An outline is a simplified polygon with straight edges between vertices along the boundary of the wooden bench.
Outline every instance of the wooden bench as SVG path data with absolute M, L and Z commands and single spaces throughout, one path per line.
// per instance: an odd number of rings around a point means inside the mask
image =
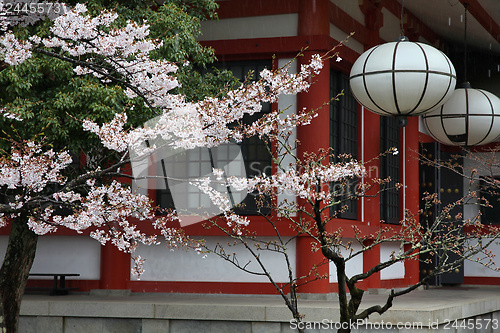
M 66 287 L 66 277 L 73 276 L 80 276 L 80 274 L 72 273 L 74 274 L 69 274 L 65 273 L 61 274 L 57 273 L 30 273 L 29 276 L 32 277 L 53 277 L 53 287 L 27 287 L 26 289 L 27 291 L 48 290 L 52 296 L 59 295 L 67 295 L 70 290 L 77 290 L 80 288 L 70 288 Z

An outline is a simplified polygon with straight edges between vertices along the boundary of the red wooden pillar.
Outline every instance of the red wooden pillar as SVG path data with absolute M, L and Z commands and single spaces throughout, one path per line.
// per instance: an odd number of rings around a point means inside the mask
M 405 151 L 403 152 L 405 166 L 404 173 L 405 186 L 404 193 L 404 208 L 414 215 L 418 223 L 419 216 L 417 213 L 419 209 L 419 158 L 418 154 L 419 148 L 419 125 L 417 117 L 410 117 L 408 120 L 408 124 L 404 129 L 404 133 Z M 405 261 L 405 275 L 408 285 L 417 283 L 419 279 L 419 263 L 417 260 Z
M 321 251 L 312 252 L 311 247 L 312 238 L 304 236 L 305 237 L 298 237 L 296 243 L 296 273 L 297 277 L 307 277 L 303 280 L 300 280 L 299 283 L 303 283 L 306 281 L 312 281 L 300 286 L 298 290 L 299 293 L 323 293 L 325 294 L 330 292 L 329 283 L 329 278 L 316 279 L 316 273 L 322 276 L 329 274 L 329 266 Z M 318 268 L 312 273 L 311 271 L 315 265 Z
M 329 0 L 299 0 L 299 8 L 298 31 L 298 35 L 329 35 L 329 25 L 330 23 L 328 14 L 329 10 L 328 3 L 329 5 Z
M 130 279 L 130 254 L 120 251 L 113 245 L 109 243 L 101 247 L 100 276 L 100 289 L 127 289 L 127 285 Z
M 369 48 L 381 43 L 381 39 L 379 33 L 380 28 L 383 26 L 383 21 L 382 4 L 380 0 L 359 0 L 359 6 L 361 10 L 365 16 L 365 25 L 368 30 L 369 40 L 369 45 L 364 45 Z
M 368 110 L 363 108 L 362 113 L 364 136 L 363 148 L 364 152 L 363 160 L 367 161 L 372 160 L 372 162 L 366 165 L 367 173 L 366 182 L 370 183 L 372 178 L 380 178 L 380 166 L 379 159 L 374 159 L 380 153 L 380 117 L 374 113 Z M 368 193 L 367 197 L 362 199 L 364 203 L 363 210 L 363 222 L 370 226 L 376 226 L 380 225 L 380 195 L 375 195 L 379 190 L 379 186 L 375 185 Z M 377 246 L 372 249 L 363 253 L 363 271 L 366 272 L 380 262 L 380 246 Z M 366 284 L 366 288 L 380 288 L 380 273 L 376 273 L 365 280 Z M 366 246 L 370 245 L 369 239 L 365 245 Z
M 380 116 L 363 108 L 362 110 L 363 132 L 363 157 L 364 161 L 374 160 L 366 166 L 368 174 L 366 181 L 370 182 L 370 178 L 380 178 L 380 160 L 374 158 L 378 156 L 380 152 Z M 382 7 L 380 1 L 374 0 L 363 0 L 358 2 L 361 10 L 365 15 L 365 25 L 368 29 L 369 39 L 368 45 L 365 45 L 365 50 L 380 43 L 379 31 L 383 24 Z M 380 223 L 380 195 L 372 197 L 369 196 L 364 199 L 363 222 L 371 226 L 378 226 Z M 367 271 L 380 262 L 380 246 L 377 246 L 372 249 L 363 253 L 363 271 Z M 380 288 L 380 273 L 376 273 L 366 280 L 366 288 Z M 379 186 L 374 186 L 372 190 L 367 195 L 376 194 L 379 190 Z M 365 245 L 369 245 L 369 239 Z
M 330 116 L 329 107 L 325 106 L 319 111 L 319 115 L 309 125 L 298 127 L 297 136 L 300 143 L 298 150 L 299 158 L 306 152 L 318 152 L 320 148 L 328 148 L 330 143 Z M 299 21 L 298 34 L 308 36 L 329 35 L 328 0 L 299 0 Z M 319 108 L 330 99 L 330 64 L 327 60 L 320 74 L 312 78 L 313 84 L 308 92 L 301 93 L 297 97 L 297 110 L 301 111 L 304 107 L 308 110 Z M 315 252 L 311 251 L 312 238 L 305 236 L 297 239 L 296 247 L 297 253 L 296 266 L 297 276 L 304 276 L 308 275 L 312 267 L 324 263 L 325 259 L 320 251 Z M 309 283 L 300 287 L 299 293 L 329 293 L 329 279 L 321 279 Z M 303 57 L 299 59 L 300 63 L 307 63 L 313 54 L 326 52 L 328 50 L 307 50 Z M 317 269 L 320 275 L 329 274 L 328 264 L 323 264 Z
M 369 270 L 375 266 L 380 262 L 380 246 L 376 246 L 370 250 L 363 252 L 363 273 Z M 364 280 L 365 284 L 365 288 L 380 288 L 380 272 L 377 272 L 368 278 Z M 374 241 L 366 240 L 364 245 L 369 246 Z

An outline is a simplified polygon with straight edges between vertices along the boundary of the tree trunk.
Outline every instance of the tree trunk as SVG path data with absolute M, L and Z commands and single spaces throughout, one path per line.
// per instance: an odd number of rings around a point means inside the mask
M 13 220 L 7 250 L 0 272 L 0 333 L 18 333 L 18 323 L 22 296 L 26 285 L 30 270 L 34 261 L 38 236 L 29 229 L 27 223 L 27 219 L 24 215 Z

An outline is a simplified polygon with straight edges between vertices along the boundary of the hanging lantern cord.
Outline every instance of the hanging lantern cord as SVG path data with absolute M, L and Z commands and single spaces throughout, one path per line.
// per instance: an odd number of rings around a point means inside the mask
M 404 36 L 404 25 L 403 21 L 404 15 L 404 0 L 402 0 L 401 11 L 400 26 L 401 32 L 401 36 Z
M 404 28 L 404 0 L 402 0 L 401 4 L 401 8 L 400 27 L 401 31 L 400 33 L 400 37 L 397 41 L 408 41 L 408 37 L 405 37 Z M 408 121 L 407 117 L 403 115 L 400 115 L 396 117 L 398 122 L 399 127 L 406 127 L 408 123 Z
M 467 10 L 469 5 L 468 3 L 464 3 L 465 12 L 464 15 L 464 85 L 468 84 L 470 86 L 467 81 Z

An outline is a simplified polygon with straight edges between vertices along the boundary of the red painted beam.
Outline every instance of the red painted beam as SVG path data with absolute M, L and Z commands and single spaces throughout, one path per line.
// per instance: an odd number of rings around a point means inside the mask
M 277 55 L 289 57 L 296 56 L 301 49 L 307 48 L 311 50 L 321 50 L 328 51 L 338 44 L 339 42 L 328 36 L 292 36 L 290 37 L 281 37 L 248 39 L 224 40 L 204 41 L 200 43 L 204 46 L 209 46 L 215 49 L 218 60 L 223 61 L 238 60 L 238 56 L 247 59 L 260 59 L 264 58 L 268 59 L 273 55 Z M 342 63 L 346 62 L 352 64 L 359 57 L 358 53 L 346 47 L 338 49 L 343 60 Z

